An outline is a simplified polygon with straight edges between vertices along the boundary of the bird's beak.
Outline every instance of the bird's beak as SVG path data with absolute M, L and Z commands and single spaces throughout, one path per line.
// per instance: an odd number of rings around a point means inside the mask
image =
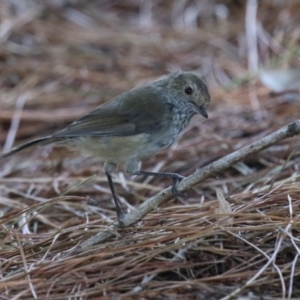
M 194 101 L 191 101 L 191 102 L 194 106 L 196 112 L 201 114 L 203 117 L 208 118 L 208 115 L 204 107 L 202 106 L 197 105 Z

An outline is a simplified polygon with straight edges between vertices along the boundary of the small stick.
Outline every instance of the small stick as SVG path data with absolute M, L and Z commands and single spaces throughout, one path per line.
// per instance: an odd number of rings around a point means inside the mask
M 177 187 L 178 192 L 184 192 L 190 189 L 206 179 L 210 177 L 216 177 L 221 172 L 222 172 L 238 162 L 279 142 L 283 140 L 291 137 L 300 133 L 300 120 L 296 120 L 295 122 L 289 124 L 259 140 L 216 161 L 198 170 L 180 182 Z M 165 189 L 146 201 L 137 209 L 125 215 L 124 220 L 124 228 L 135 223 L 141 219 L 146 215 L 171 199 L 175 197 L 172 191 L 172 187 Z M 108 230 L 99 233 L 78 245 L 72 252 L 80 252 L 100 242 L 101 242 L 114 235 L 114 231 L 119 228 L 117 222 L 110 226 Z

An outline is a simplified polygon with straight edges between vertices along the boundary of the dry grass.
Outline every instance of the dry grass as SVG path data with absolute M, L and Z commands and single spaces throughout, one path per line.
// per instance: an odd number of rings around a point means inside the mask
M 0 211 L 1 215 L 0 270 L 0 299 L 190 299 L 300 299 L 300 242 L 299 137 L 285 141 L 252 157 L 214 178 L 207 180 L 188 193 L 188 200 L 176 199 L 149 215 L 133 227 L 116 230 L 114 237 L 79 254 L 71 254 L 74 247 L 100 231 L 104 231 L 116 218 L 110 192 L 100 162 L 60 148 L 39 148 L 0 162 Z M 208 121 L 196 117 L 179 142 L 144 163 L 143 169 L 177 172 L 186 175 L 298 118 L 300 109 L 299 93 L 271 95 L 247 66 L 248 51 L 245 35 L 245 9 L 243 1 L 220 1 L 229 8 L 229 17 L 222 21 L 214 1 L 186 2 L 185 7 L 180 7 L 180 1 L 76 1 L 21 1 L 7 0 L 0 10 L 0 140 L 5 149 L 35 137 L 49 134 L 125 90 L 173 70 L 197 70 L 203 74 L 210 87 L 212 98 Z M 259 9 L 258 57 L 262 65 L 299 67 L 299 21 L 300 5 L 295 1 L 276 2 L 264 0 Z M 130 210 L 171 183 L 166 180 L 151 178 L 126 178 L 119 172 L 115 177 L 123 206 Z M 232 213 L 216 214 L 222 193 L 230 205 Z M 198 11 L 198 17 L 195 21 L 192 12 Z

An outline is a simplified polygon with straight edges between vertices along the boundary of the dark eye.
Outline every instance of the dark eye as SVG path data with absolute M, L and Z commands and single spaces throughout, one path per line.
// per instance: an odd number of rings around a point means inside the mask
M 184 92 L 188 95 L 192 95 L 193 93 L 194 92 L 192 87 L 188 86 L 186 86 L 184 91 L 186 91 Z

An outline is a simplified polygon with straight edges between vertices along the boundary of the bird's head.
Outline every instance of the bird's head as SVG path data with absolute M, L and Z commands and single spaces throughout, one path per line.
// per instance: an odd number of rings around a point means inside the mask
M 195 113 L 199 113 L 206 118 L 208 117 L 206 110 L 210 102 L 210 95 L 208 89 L 206 85 L 200 77 L 193 73 L 189 72 L 180 72 L 171 74 L 170 80 L 168 86 L 172 94 L 177 96 L 175 97 L 180 101 L 187 101 L 194 111 Z

